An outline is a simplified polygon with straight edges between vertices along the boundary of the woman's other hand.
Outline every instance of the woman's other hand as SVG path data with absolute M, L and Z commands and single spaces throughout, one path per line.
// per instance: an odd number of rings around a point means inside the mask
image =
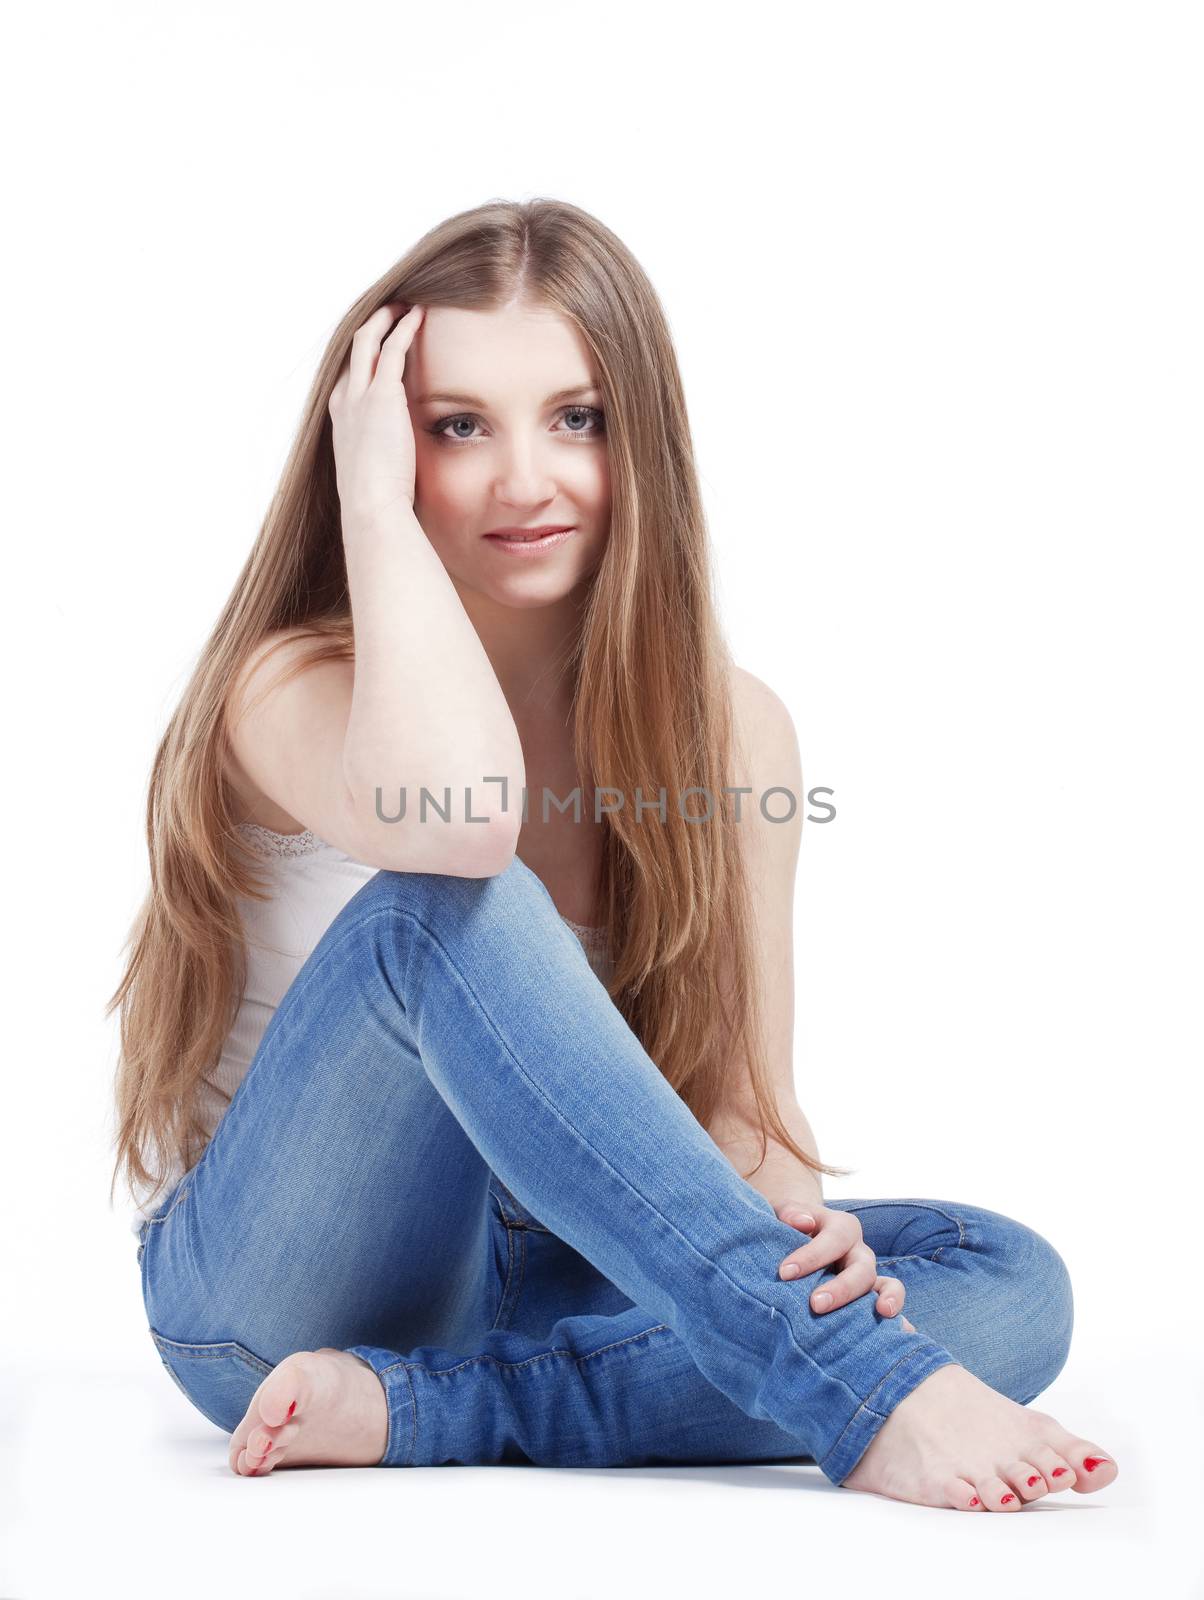
M 813 1202 L 786 1200 L 773 1207 L 778 1219 L 813 1236 L 810 1242 L 784 1258 L 778 1272 L 784 1280 L 807 1275 L 829 1266 L 839 1275 L 817 1287 L 811 1294 L 811 1308 L 817 1315 L 842 1306 L 871 1291 L 877 1292 L 877 1311 L 888 1318 L 901 1312 L 906 1290 L 899 1279 L 878 1274 L 875 1254 L 864 1241 L 860 1221 L 854 1213 L 831 1209 Z M 910 1331 L 916 1331 L 905 1317 L 902 1324 Z
M 390 302 L 376 311 L 353 335 L 351 347 L 331 394 L 328 407 L 332 421 L 337 487 L 345 526 L 348 518 L 369 522 L 382 513 L 413 509 L 416 473 L 414 432 L 403 382 L 406 355 L 424 318 L 424 306 L 410 306 L 386 339 L 385 333 L 399 316 L 400 307 Z

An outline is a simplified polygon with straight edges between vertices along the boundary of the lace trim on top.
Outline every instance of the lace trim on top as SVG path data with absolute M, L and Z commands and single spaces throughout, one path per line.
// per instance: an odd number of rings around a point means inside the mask
M 281 834 L 256 823 L 244 822 L 237 825 L 237 831 L 264 854 L 282 857 L 297 857 L 307 855 L 325 847 L 325 841 L 309 829 L 294 835 Z
M 294 835 L 283 834 L 251 822 L 236 824 L 238 830 L 249 843 L 266 855 L 289 858 L 306 856 L 326 847 L 326 842 L 310 829 Z M 561 920 L 576 934 L 589 943 L 600 945 L 605 941 L 605 928 L 583 925 L 562 916 Z

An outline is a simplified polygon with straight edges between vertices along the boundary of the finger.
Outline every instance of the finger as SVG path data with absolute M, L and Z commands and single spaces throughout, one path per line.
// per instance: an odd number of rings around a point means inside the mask
M 815 1216 L 798 1202 L 792 1201 L 782 1202 L 774 1211 L 780 1220 L 803 1231 L 812 1231 L 817 1225 Z
M 878 1296 L 878 1309 L 881 1315 L 894 1316 L 901 1311 L 905 1294 L 905 1286 L 897 1278 L 879 1275 L 873 1286 Z
M 816 1287 L 810 1298 L 811 1309 L 817 1314 L 824 1314 L 843 1306 L 860 1297 L 873 1289 L 877 1277 L 876 1262 L 871 1256 L 869 1260 L 857 1257 L 841 1270 L 837 1276 Z
M 838 1212 L 829 1212 L 829 1226 L 839 1230 L 847 1242 L 846 1248 L 852 1248 L 865 1243 L 860 1219 L 854 1213 Z
M 424 318 L 425 307 L 416 304 L 408 310 L 385 340 L 381 348 L 376 371 L 377 378 L 390 387 L 400 385 L 403 377 L 406 356 Z
M 816 1238 L 813 1242 L 821 1242 L 832 1252 L 824 1257 L 825 1262 L 840 1259 L 854 1249 L 866 1247 L 859 1219 L 853 1214 L 830 1210 L 820 1207 Z M 817 1257 L 812 1260 L 818 1265 Z
M 391 303 L 379 308 L 353 335 L 350 357 L 347 397 L 354 400 L 363 394 L 372 378 L 382 338 L 397 316 L 397 308 Z
M 779 1269 L 779 1276 L 789 1279 L 804 1276 L 836 1263 L 842 1263 L 857 1251 L 864 1252 L 866 1259 L 873 1263 L 876 1275 L 876 1258 L 865 1244 L 854 1245 L 851 1252 L 846 1244 L 825 1227 L 810 1243 L 789 1254 L 783 1261 Z

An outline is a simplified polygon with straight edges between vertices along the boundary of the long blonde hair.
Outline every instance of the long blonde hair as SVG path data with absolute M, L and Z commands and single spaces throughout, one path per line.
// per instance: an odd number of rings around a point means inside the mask
M 327 658 L 355 658 L 328 402 L 355 332 L 379 307 L 392 302 L 491 309 L 518 297 L 556 309 L 575 325 L 594 358 L 603 396 L 611 488 L 610 539 L 587 596 L 569 667 L 575 680 L 573 738 L 581 784 L 667 797 L 664 822 L 635 821 L 628 803 L 604 817 L 599 901 L 615 962 L 611 997 L 663 1075 L 705 1128 L 722 1105 L 734 1071 L 746 1069 L 765 1152 L 770 1135 L 813 1171 L 842 1175 L 800 1148 L 780 1119 L 768 1075 L 760 990 L 755 978 L 750 890 L 730 795 L 734 730 L 729 658 L 715 614 L 708 543 L 680 374 L 663 310 L 647 277 L 621 241 L 595 218 L 568 203 L 544 199 L 490 202 L 439 223 L 351 306 L 331 338 L 311 387 L 296 438 L 262 527 L 155 753 L 145 812 L 151 886 L 127 940 L 128 964 L 104 1015 L 121 1006 L 115 1176 L 160 1195 L 172 1160 L 187 1172 L 208 1142 L 200 1100 L 237 1012 L 246 972 L 238 896 L 267 897 L 236 834 L 238 803 L 227 782 L 227 701 L 235 677 L 259 642 L 285 629 L 313 646 L 287 675 Z M 706 790 L 715 816 L 701 825 L 681 817 L 677 798 L 695 786 Z

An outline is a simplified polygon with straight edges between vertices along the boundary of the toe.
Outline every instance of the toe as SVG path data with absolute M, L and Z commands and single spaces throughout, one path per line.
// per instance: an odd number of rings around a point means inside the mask
M 259 1425 L 251 1429 L 244 1446 L 247 1456 L 253 1461 L 258 1461 L 274 1450 L 276 1443 L 276 1431 Z
M 1074 1484 L 1076 1475 L 1071 1465 L 1058 1451 L 1047 1445 L 1034 1445 L 1030 1452 L 1030 1458 L 1037 1470 L 1041 1472 L 1050 1493 L 1054 1493 L 1069 1489 Z
M 1025 1502 L 1031 1501 L 1049 1493 L 1043 1476 L 1032 1463 L 1024 1460 L 1018 1460 L 1011 1463 L 1000 1474 Z
M 301 1433 L 300 1425 L 294 1422 L 269 1432 L 258 1426 L 252 1430 L 246 1446 L 239 1452 L 246 1468 L 238 1468 L 249 1474 L 267 1473 L 286 1463 L 289 1445 L 295 1442 Z
M 289 1357 L 264 1378 L 254 1398 L 260 1422 L 273 1430 L 282 1425 L 301 1408 L 301 1396 L 299 1392 L 304 1382 L 304 1364 Z
M 1013 1512 L 1021 1509 L 1024 1503 L 1015 1490 L 1000 1476 L 990 1476 L 977 1484 L 976 1491 L 987 1509 L 993 1511 Z
M 269 1471 L 282 1464 L 286 1457 L 288 1445 L 296 1439 L 300 1431 L 299 1425 L 293 1423 L 273 1431 L 271 1438 L 261 1438 L 263 1430 L 255 1429 L 248 1443 L 246 1454 L 252 1466 L 261 1466 Z
M 231 1437 L 228 1453 L 228 1459 L 231 1470 L 239 1471 L 238 1460 L 245 1448 L 250 1431 L 259 1424 L 258 1410 L 253 1400 Z
M 1076 1440 L 1074 1448 L 1065 1452 L 1076 1475 L 1073 1487 L 1077 1492 L 1084 1493 L 1092 1492 L 1112 1482 L 1118 1474 L 1116 1463 L 1100 1449 L 1086 1441 Z
M 949 1505 L 955 1508 L 977 1512 L 985 1509 L 978 1491 L 970 1481 L 964 1478 L 957 1477 L 950 1480 L 945 1490 Z

